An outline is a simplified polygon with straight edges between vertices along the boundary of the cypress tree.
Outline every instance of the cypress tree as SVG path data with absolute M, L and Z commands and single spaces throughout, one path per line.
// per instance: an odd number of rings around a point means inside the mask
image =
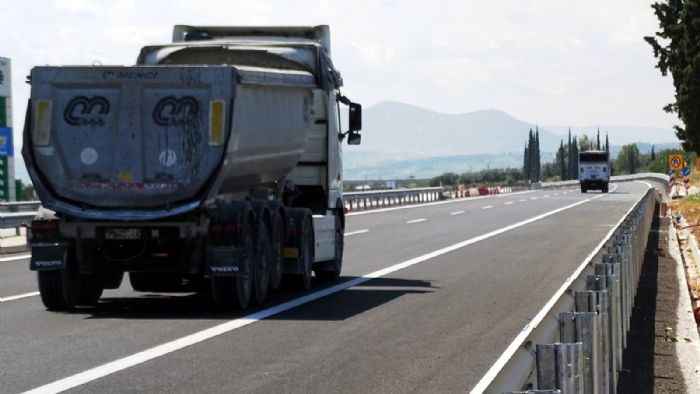
M 597 141 L 596 150 L 601 150 L 600 133 L 600 131 L 598 127 L 597 134 Z
M 655 155 L 654 146 L 652 145 L 651 153 L 650 158 L 651 161 L 654 161 L 655 159 Z
M 574 135 L 572 147 L 573 145 L 573 150 L 571 168 L 572 173 L 571 175 L 571 179 L 578 179 L 578 171 L 579 159 L 578 161 L 579 150 L 576 135 L 575 137 Z
M 560 143 L 559 153 L 560 169 L 560 179 L 562 180 L 566 180 L 568 179 L 566 166 L 565 159 L 565 151 L 563 142 L 563 138 Z
M 535 142 L 535 155 L 534 159 L 535 161 L 535 170 L 534 177 L 536 182 L 540 182 L 541 167 L 540 158 L 540 154 L 539 133 L 538 128 L 536 125 Z
M 523 172 L 523 179 L 528 180 L 530 179 L 530 159 L 529 150 L 527 144 L 526 145 L 524 149 Z
M 609 153 L 609 145 L 608 132 L 606 131 L 605 147 L 605 151 Z

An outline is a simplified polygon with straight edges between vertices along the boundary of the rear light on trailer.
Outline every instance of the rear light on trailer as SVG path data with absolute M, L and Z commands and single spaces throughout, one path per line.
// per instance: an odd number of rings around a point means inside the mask
M 215 223 L 210 226 L 210 232 L 211 236 L 216 237 L 220 237 L 223 233 L 223 224 L 219 223 Z
M 210 227 L 210 235 L 215 238 L 219 237 L 237 235 L 237 227 L 236 223 L 213 223 Z
M 51 100 L 37 100 L 35 103 L 32 133 L 32 141 L 35 146 L 44 146 L 49 145 L 51 132 Z

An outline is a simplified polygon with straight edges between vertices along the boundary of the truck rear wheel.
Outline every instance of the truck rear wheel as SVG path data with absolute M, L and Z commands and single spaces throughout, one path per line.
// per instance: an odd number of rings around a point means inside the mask
M 335 216 L 335 241 L 334 259 L 320 264 L 314 270 L 316 277 L 324 281 L 335 281 L 339 279 L 342 268 L 342 262 L 344 246 L 344 232 L 340 217 L 337 213 Z
M 241 227 L 240 242 L 240 247 L 245 248 L 244 256 L 241 264 L 243 268 L 241 272 L 234 276 L 215 277 L 211 278 L 212 292 L 216 303 L 219 307 L 235 309 L 246 309 L 249 305 L 252 294 L 254 271 L 253 263 L 254 257 L 254 241 L 252 231 L 252 225 L 249 223 Z
M 300 227 L 301 229 L 297 243 L 299 253 L 298 260 L 300 271 L 298 274 L 290 275 L 291 284 L 295 289 L 302 290 L 307 290 L 311 288 L 312 274 L 312 268 L 314 260 L 314 236 L 312 220 L 310 215 L 304 215 L 303 221 Z
M 253 287 L 255 300 L 258 304 L 262 304 L 267 296 L 270 282 L 270 267 L 272 263 L 271 258 L 272 247 L 268 235 L 268 230 L 263 220 L 258 219 L 257 226 L 257 234 L 255 242 Z
M 61 311 L 69 310 L 73 309 L 79 304 L 81 296 L 81 279 L 80 274 L 67 268 L 59 271 L 39 271 L 37 276 L 38 278 L 38 285 L 42 302 L 48 310 Z
M 284 272 L 284 256 L 283 252 L 284 248 L 285 231 L 283 219 L 279 212 L 274 212 L 272 218 L 272 238 L 270 241 L 271 262 L 270 269 L 270 289 L 277 290 L 280 286 Z

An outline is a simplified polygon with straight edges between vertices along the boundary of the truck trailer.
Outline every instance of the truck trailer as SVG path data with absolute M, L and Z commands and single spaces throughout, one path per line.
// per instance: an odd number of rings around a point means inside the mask
M 30 226 L 31 270 L 37 271 L 41 300 L 48 310 L 65 310 L 97 303 L 104 289 L 119 288 L 126 272 L 135 292 L 211 292 L 218 307 L 246 309 L 250 302 L 262 303 L 270 290 L 277 289 L 283 281 L 300 289 L 309 289 L 312 280 L 338 281 L 342 266 L 345 216 L 342 192 L 341 142 L 355 145 L 361 142 L 361 107 L 341 94 L 342 78 L 331 60 L 329 27 L 215 27 L 177 25 L 174 29 L 172 43 L 142 47 L 135 66 L 50 66 L 33 68 L 29 77 L 31 94 L 25 122 L 23 156 L 32 180 L 44 208 Z M 348 131 L 341 130 L 341 105 L 347 106 Z

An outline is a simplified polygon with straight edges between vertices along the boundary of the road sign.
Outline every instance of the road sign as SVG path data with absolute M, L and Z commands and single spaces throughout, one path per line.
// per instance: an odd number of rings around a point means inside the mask
M 687 167 L 687 166 L 683 168 L 682 171 L 683 176 L 689 176 L 691 172 L 690 167 Z M 1 150 L 0 153 L 1 155 Z
M 681 171 L 683 167 L 683 158 L 682 154 L 669 154 L 668 158 L 669 162 L 669 168 L 673 169 L 677 172 Z
M 668 175 L 672 177 L 676 174 L 676 170 L 675 170 L 672 168 L 671 167 L 668 171 Z

